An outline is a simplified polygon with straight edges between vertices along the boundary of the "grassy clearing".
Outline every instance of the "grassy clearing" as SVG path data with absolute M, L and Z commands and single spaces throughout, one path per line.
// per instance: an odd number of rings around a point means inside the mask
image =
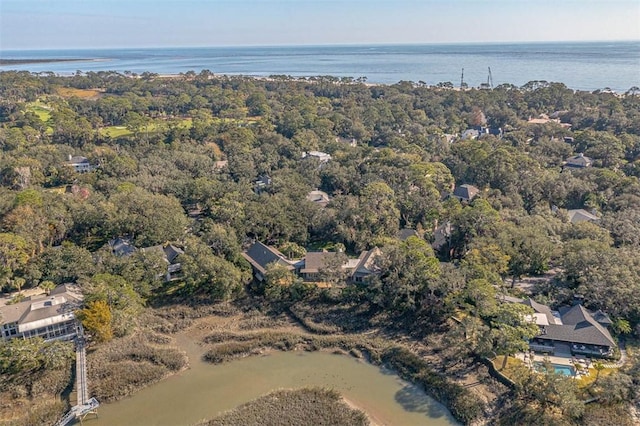
M 50 120 L 51 116 L 51 107 L 45 103 L 40 100 L 36 100 L 35 102 L 30 102 L 26 104 L 26 111 L 31 112 L 37 115 L 40 120 L 44 123 L 46 123 Z
M 350 408 L 342 399 L 340 394 L 336 391 L 318 388 L 305 388 L 297 390 L 282 390 L 274 392 L 243 405 L 212 420 L 201 424 L 203 426 L 266 425 L 303 425 L 362 426 L 370 424 L 364 412 Z
M 576 379 L 578 384 L 579 388 L 586 388 L 592 385 L 596 380 L 596 378 L 600 379 L 606 376 L 614 373 L 620 370 L 616 368 L 605 368 L 600 371 L 599 376 L 596 368 L 589 368 L 588 373 L 590 374 L 579 377 L 581 378 Z
M 147 128 L 140 131 L 139 134 L 142 135 L 146 133 L 154 133 L 168 130 L 170 126 L 174 125 L 179 128 L 186 129 L 190 129 L 192 125 L 192 118 L 184 118 L 182 119 L 175 119 L 166 121 L 160 120 L 156 120 L 150 123 Z M 119 125 L 121 126 L 107 126 L 100 129 L 100 133 L 102 136 L 114 138 L 130 136 L 135 134 L 125 126 Z
M 102 92 L 96 89 L 81 89 L 64 87 L 60 87 L 56 89 L 56 93 L 60 96 L 64 98 L 70 98 L 75 97 L 83 99 L 95 99 L 100 96 Z
M 100 129 L 100 135 L 115 138 L 133 135 L 133 132 L 128 129 L 124 126 L 108 126 Z

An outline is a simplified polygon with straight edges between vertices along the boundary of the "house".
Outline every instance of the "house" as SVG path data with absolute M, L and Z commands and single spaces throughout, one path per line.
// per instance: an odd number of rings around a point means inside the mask
M 85 173 L 90 172 L 96 169 L 97 167 L 90 164 L 89 160 L 85 157 L 81 156 L 75 156 L 69 155 L 68 159 L 67 164 L 74 168 L 77 173 Z
M 134 253 L 136 249 L 132 244 L 130 239 L 125 237 L 118 237 L 113 239 L 108 242 L 110 248 L 113 254 L 119 257 L 125 257 L 130 255 Z
M 377 274 L 381 271 L 376 263 L 376 259 L 383 253 L 376 247 L 372 249 L 361 253 L 350 277 L 350 280 L 355 283 L 364 283 L 373 275 Z
M 336 137 L 335 139 L 336 143 L 344 144 L 352 147 L 356 147 L 357 145 L 357 140 L 354 138 L 348 138 L 340 137 Z
M 178 273 L 181 271 L 181 264 L 177 261 L 180 255 L 184 254 L 184 251 L 170 243 L 165 243 L 167 244 L 148 247 L 140 249 L 141 252 L 145 254 L 150 253 L 158 253 L 167 264 L 167 269 L 164 278 L 167 282 L 177 278 Z
M 563 168 L 575 169 L 579 169 L 593 166 L 592 165 L 592 160 L 588 157 L 584 156 L 584 154 L 580 153 L 576 155 L 568 158 L 567 158 L 563 164 Z
M 413 236 L 414 237 L 421 238 L 419 233 L 416 230 L 408 228 L 402 228 L 397 234 L 397 238 L 402 241 L 404 241 Z
M 607 358 L 612 356 L 616 345 L 607 328 L 611 321 L 608 316 L 601 311 L 591 313 L 580 304 L 561 308 L 557 311 L 552 311 L 548 306 L 535 302 L 531 298 L 521 302 L 535 310 L 532 318 L 539 327 L 541 333 L 529 342 L 530 349 L 534 351 L 552 354 L 579 355 Z
M 176 278 L 176 276 L 181 270 L 181 264 L 177 261 L 178 256 L 185 253 L 184 251 L 170 243 L 165 243 L 165 244 L 142 248 L 139 251 L 145 254 L 150 253 L 157 253 L 167 264 L 167 270 L 164 276 L 165 281 L 170 281 Z M 118 237 L 109 241 L 108 244 L 113 254 L 119 257 L 127 257 L 139 250 L 132 244 L 130 239 L 126 237 Z
M 465 185 L 456 186 L 452 194 L 452 196 L 464 202 L 470 202 L 481 192 L 478 188 L 472 185 L 464 184 Z
M 316 159 L 321 163 L 325 163 L 331 160 L 331 155 L 323 152 L 317 151 L 311 151 L 307 152 L 303 152 L 302 154 L 302 158 L 312 158 Z
M 567 211 L 568 216 L 571 223 L 574 224 L 587 221 L 592 222 L 597 222 L 601 219 L 594 214 L 587 211 L 583 209 L 574 209 Z
M 496 128 L 481 126 L 472 126 L 464 131 L 461 136 L 461 139 L 476 139 L 486 135 L 492 135 L 502 139 L 503 133 L 502 128 Z
M 254 193 L 259 194 L 268 187 L 272 184 L 272 180 L 270 176 L 267 174 L 261 174 L 254 182 Z
M 307 194 L 306 199 L 322 207 L 324 207 L 328 204 L 330 200 L 328 194 L 325 192 L 318 190 L 313 190 L 315 191 L 311 191 Z
M 280 252 L 276 248 L 268 246 L 260 242 L 254 242 L 242 255 L 251 265 L 255 277 L 259 282 L 264 280 L 267 268 L 270 264 L 275 263 L 285 266 L 289 271 L 294 271 L 294 262 L 289 260 Z
M 314 282 L 322 279 L 321 275 L 323 270 L 336 268 L 340 267 L 344 271 L 346 276 L 357 265 L 350 261 L 344 254 L 336 252 L 330 252 L 324 251 L 322 252 L 307 252 L 305 256 L 300 262 L 296 263 L 296 273 L 304 279 L 302 280 Z
M 478 130 L 472 129 L 466 129 L 461 135 L 461 139 L 466 140 L 473 140 L 478 138 L 480 134 Z
M 275 248 L 256 241 L 241 255 L 250 263 L 256 280 L 264 281 L 266 271 L 269 265 L 275 263 L 282 265 L 306 281 L 315 282 L 319 280 L 323 269 L 340 267 L 344 271 L 346 280 L 351 282 L 360 283 L 365 282 L 367 277 L 380 272 L 375 262 L 376 258 L 382 253 L 378 248 L 362 252 L 357 259 L 340 258 L 341 254 L 336 252 L 308 252 L 303 259 L 296 261 L 290 260 Z
M 4 340 L 15 338 L 25 338 L 42 337 L 45 341 L 62 340 L 72 340 L 78 334 L 78 324 L 74 312 L 79 309 L 82 303 L 83 297 L 77 288 L 67 284 L 57 287 L 48 295 L 33 296 L 24 301 L 9 305 L 0 306 L 0 337 Z
M 430 246 L 436 251 L 444 250 L 449 251 L 451 241 L 452 229 L 452 225 L 450 221 L 447 221 L 443 223 L 434 227 L 433 234 L 433 240 Z

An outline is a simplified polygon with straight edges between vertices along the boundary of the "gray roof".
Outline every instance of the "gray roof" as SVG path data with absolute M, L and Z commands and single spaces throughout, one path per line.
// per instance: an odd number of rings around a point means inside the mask
M 306 197 L 309 201 L 320 204 L 320 205 L 325 206 L 330 201 L 329 196 L 327 193 L 319 190 L 315 190 L 309 192 Z
M 453 193 L 454 196 L 465 201 L 470 201 L 477 196 L 480 191 L 477 187 L 467 184 L 463 184 L 465 185 L 456 186 Z
M 570 342 L 570 343 L 599 345 L 612 347 L 616 345 L 608 330 L 596 321 L 590 312 L 585 309 L 582 305 L 578 304 L 572 307 L 566 307 L 560 310 L 563 325 L 548 325 L 543 328 L 544 332 L 540 337 L 548 339 Z
M 163 249 L 166 258 L 169 263 L 173 263 L 174 261 L 179 255 L 184 254 L 183 250 L 171 244 L 167 244 Z
M 584 156 L 581 152 L 580 154 L 573 156 L 569 158 L 565 161 L 565 165 L 569 167 L 573 167 L 580 168 L 587 167 L 591 166 L 592 162 L 591 158 Z
M 599 221 L 600 219 L 595 215 L 583 209 L 575 209 L 567 211 L 569 218 L 570 222 L 574 224 L 577 223 L 587 221 Z
M 260 242 L 256 242 L 241 255 L 256 269 L 263 274 L 266 272 L 266 269 L 269 264 L 276 262 L 288 267 L 288 268 L 293 269 L 291 262 L 287 260 L 285 256 L 275 248 L 266 245 Z
M 612 322 L 609 316 L 600 310 L 598 310 L 592 315 L 595 320 L 602 325 L 610 325 L 613 323 Z
M 404 241 L 410 237 L 414 236 L 420 238 L 420 237 L 417 231 L 413 229 L 407 228 L 403 228 L 398 232 L 397 237 L 402 241 Z
M 303 261 L 304 267 L 299 271 L 302 273 L 316 273 L 327 266 L 327 264 L 333 258 L 339 257 L 340 253 L 334 252 L 308 252 L 305 257 Z M 347 263 L 345 260 L 345 264 Z
M 169 243 L 165 245 L 159 245 L 143 248 L 140 250 L 144 253 L 156 252 L 162 255 L 166 261 L 170 264 L 174 263 L 175 259 L 180 255 L 184 253 L 184 251 L 177 247 Z
M 86 157 L 82 156 L 70 156 L 68 162 L 70 164 L 87 164 L 90 162 L 89 161 Z
M 43 295 L 37 296 L 16 304 L 6 305 L 0 307 L 0 324 L 13 323 L 24 324 L 56 316 L 65 313 L 72 313 L 78 309 L 82 296 L 72 291 L 66 286 L 59 286 L 47 296 Z
M 452 226 L 451 222 L 447 221 L 435 228 L 433 235 L 433 241 L 431 245 L 434 249 L 438 250 L 442 247 L 448 244 L 450 238 L 452 233 Z
M 556 323 L 555 317 L 553 315 L 550 308 L 547 306 L 536 302 L 530 298 L 520 302 L 523 304 L 531 307 L 534 311 L 536 313 L 544 314 L 546 317 L 550 325 Z
M 130 255 L 135 252 L 136 248 L 132 244 L 129 238 L 119 237 L 109 241 L 108 243 L 114 255 L 119 256 L 126 256 Z
M 353 275 L 370 275 L 378 272 L 378 268 L 375 263 L 376 258 L 382 253 L 380 249 L 376 247 L 368 251 L 362 252 L 359 258 L 359 262 L 354 270 Z

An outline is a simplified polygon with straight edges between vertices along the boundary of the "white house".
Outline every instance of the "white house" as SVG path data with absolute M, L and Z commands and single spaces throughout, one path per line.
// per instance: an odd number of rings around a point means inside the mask
M 69 285 L 57 286 L 49 295 L 33 296 L 22 302 L 8 305 L 0 306 L 0 337 L 4 340 L 15 338 L 25 338 L 42 337 L 45 341 L 62 340 L 71 340 L 76 336 L 78 327 L 74 312 L 80 308 L 83 298 L 78 290 Z

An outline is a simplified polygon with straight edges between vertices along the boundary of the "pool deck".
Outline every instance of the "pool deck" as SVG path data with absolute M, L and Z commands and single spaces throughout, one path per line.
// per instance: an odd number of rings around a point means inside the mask
M 533 363 L 542 363 L 547 361 L 552 364 L 571 367 L 574 367 L 576 361 L 582 365 L 583 371 L 588 372 L 588 370 L 591 366 L 591 362 L 582 357 L 575 357 L 569 354 L 562 356 L 552 355 L 521 353 L 519 353 L 514 356 L 521 360 L 530 367 L 533 367 Z M 575 377 L 579 377 L 579 373 L 574 376 Z

